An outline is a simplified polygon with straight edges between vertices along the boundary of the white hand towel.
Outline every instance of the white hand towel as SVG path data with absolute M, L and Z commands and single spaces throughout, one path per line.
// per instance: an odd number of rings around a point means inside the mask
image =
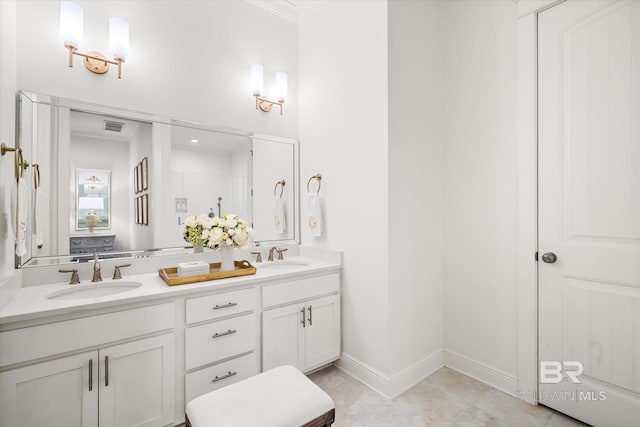
M 27 185 L 24 179 L 18 179 L 17 200 L 17 207 L 16 214 L 17 220 L 15 233 L 16 243 L 16 255 L 21 256 L 26 255 L 27 251 L 26 245 L 27 233 L 27 205 L 29 192 L 28 191 Z
M 34 228 L 33 232 L 36 237 L 36 243 L 38 248 L 43 248 L 44 220 L 45 211 L 43 191 L 42 191 L 41 187 L 37 187 L 34 191 L 35 195 L 34 200 L 35 205 L 34 208 Z
M 281 234 L 285 233 L 286 227 L 285 212 L 284 207 L 284 203 L 281 196 L 275 195 L 274 212 L 274 228 L 276 233 Z
M 323 229 L 321 207 L 320 198 L 317 192 L 308 193 L 308 226 L 310 231 L 312 235 L 316 237 L 320 237 L 322 233 Z

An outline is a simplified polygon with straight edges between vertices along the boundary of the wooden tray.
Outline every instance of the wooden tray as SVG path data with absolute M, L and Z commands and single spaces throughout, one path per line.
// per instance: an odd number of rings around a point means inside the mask
M 221 263 L 209 263 L 210 269 L 209 274 L 204 274 L 191 276 L 179 277 L 177 273 L 177 267 L 171 267 L 158 270 L 159 275 L 169 286 L 180 285 L 213 280 L 235 277 L 256 274 L 256 268 L 250 264 L 247 260 L 243 260 L 239 261 L 234 261 L 235 270 L 221 272 L 220 269 Z

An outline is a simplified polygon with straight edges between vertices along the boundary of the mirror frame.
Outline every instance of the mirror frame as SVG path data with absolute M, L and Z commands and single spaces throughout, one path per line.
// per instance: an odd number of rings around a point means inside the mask
M 292 143 L 294 151 L 294 187 L 292 192 L 294 200 L 294 239 L 288 239 L 251 242 L 250 247 L 273 245 L 281 245 L 300 244 L 301 226 L 299 194 L 300 194 L 299 142 L 297 139 L 268 135 L 245 130 L 217 126 L 180 119 L 176 119 L 161 115 L 102 105 L 93 103 L 37 93 L 25 90 L 19 90 L 17 98 L 16 131 L 17 146 L 24 148 L 27 144 L 23 141 L 21 133 L 22 125 L 22 96 L 26 97 L 34 104 L 43 104 L 87 113 L 111 116 L 117 118 L 184 127 L 243 137 L 250 139 L 257 138 L 270 141 Z M 22 257 L 15 255 L 15 268 L 31 268 L 89 261 L 94 255 L 62 255 L 34 257 L 31 252 Z M 108 255 L 119 258 L 142 258 L 152 256 L 181 255 L 194 252 L 192 246 L 180 246 L 178 247 L 153 248 L 125 251 L 110 252 Z M 251 202 L 252 219 L 254 206 L 252 197 Z M 34 143 L 32 138 L 29 144 Z

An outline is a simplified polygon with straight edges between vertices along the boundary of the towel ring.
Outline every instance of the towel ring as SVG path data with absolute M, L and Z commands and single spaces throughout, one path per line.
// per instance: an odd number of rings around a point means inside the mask
M 276 195 L 277 189 L 279 185 L 281 185 L 280 198 L 283 194 L 284 188 L 286 184 L 286 182 L 283 178 L 283 180 L 276 182 L 275 186 L 274 187 L 274 196 Z
M 311 192 L 310 189 L 310 185 L 311 181 L 315 179 L 318 183 L 318 187 L 316 191 L 317 192 L 319 192 L 321 187 L 322 174 L 318 173 L 317 174 L 310 177 L 307 183 L 307 192 Z
M 24 175 L 24 170 L 29 166 L 28 162 L 24 161 L 22 150 L 21 148 L 17 148 L 9 147 L 3 142 L 0 147 L 0 152 L 3 156 L 8 152 L 14 152 L 14 169 L 16 180 L 17 180 Z

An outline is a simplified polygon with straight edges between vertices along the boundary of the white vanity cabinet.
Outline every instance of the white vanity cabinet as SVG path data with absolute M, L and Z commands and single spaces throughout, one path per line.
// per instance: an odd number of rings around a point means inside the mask
M 263 286 L 262 341 L 262 371 L 284 365 L 292 365 L 304 372 L 317 368 L 339 358 L 340 352 L 340 297 L 338 293 L 340 286 L 339 274 L 331 274 L 272 285 Z
M 259 319 L 256 313 L 258 305 L 257 289 L 254 287 L 245 289 L 186 299 L 185 355 L 185 401 L 187 402 L 198 396 L 257 374 L 260 370 L 256 354 L 259 344 Z
M 174 304 L 164 304 L 147 307 L 0 332 L 0 365 L 27 365 L 0 372 L 0 427 L 35 426 L 92 426 L 111 427 L 136 426 L 158 427 L 172 424 L 175 418 L 175 333 L 166 331 L 174 326 Z M 162 331 L 166 333 L 143 338 L 131 339 L 137 335 L 148 335 Z M 56 355 L 80 350 L 77 354 L 60 357 Z M 107 345 L 118 340 L 126 340 L 123 344 Z M 120 328 L 122 324 L 130 324 L 126 330 Z M 82 351 L 83 348 L 94 348 L 90 351 Z
M 77 427 L 98 426 L 98 351 L 92 351 L 36 364 L 0 373 L 0 427 L 24 426 L 62 426 Z

